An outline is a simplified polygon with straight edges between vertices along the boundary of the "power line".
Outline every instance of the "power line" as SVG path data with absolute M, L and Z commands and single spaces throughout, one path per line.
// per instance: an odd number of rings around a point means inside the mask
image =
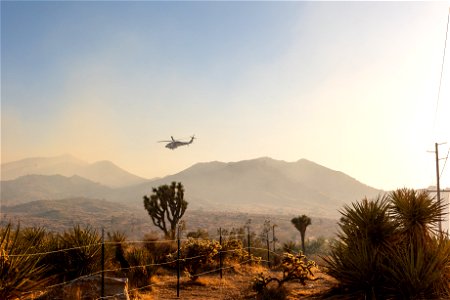
M 440 93 L 441 89 L 442 81 L 444 66 L 446 50 L 447 39 L 448 33 L 448 28 L 450 17 L 450 7 L 449 9 L 448 16 L 447 20 L 446 31 L 444 46 L 444 50 L 442 60 L 440 78 L 439 87 L 438 92 L 436 105 L 435 118 L 434 122 L 436 122 L 437 115 L 438 111 L 440 97 Z
M 445 158 L 444 164 L 442 169 L 441 172 L 440 176 L 441 178 L 444 171 L 446 164 L 446 163 L 448 159 L 448 157 L 450 153 L 450 146 L 447 153 L 447 154 Z

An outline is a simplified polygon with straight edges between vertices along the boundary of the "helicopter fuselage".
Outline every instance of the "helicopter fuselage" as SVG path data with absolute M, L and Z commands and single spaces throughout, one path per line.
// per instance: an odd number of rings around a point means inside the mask
M 173 150 L 180 146 L 183 146 L 188 145 L 192 143 L 195 137 L 193 136 L 192 136 L 190 141 L 188 142 L 184 142 L 176 140 L 173 139 L 173 137 L 171 137 L 172 139 L 173 140 L 169 142 L 165 147 L 169 149 Z

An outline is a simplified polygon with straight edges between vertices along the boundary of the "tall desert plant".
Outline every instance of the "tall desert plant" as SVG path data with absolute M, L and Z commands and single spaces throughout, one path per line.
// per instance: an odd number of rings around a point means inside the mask
M 303 253 L 305 253 L 305 240 L 306 230 L 308 226 L 312 224 L 311 219 L 311 218 L 305 215 L 301 215 L 303 216 L 299 216 L 292 219 L 291 222 L 300 233 L 301 237 L 302 249 Z
M 39 266 L 40 256 L 31 255 L 33 252 L 34 238 L 28 240 L 20 238 L 20 229 L 19 225 L 14 232 L 10 223 L 0 230 L 0 299 L 6 300 L 19 298 L 22 299 L 27 299 L 32 296 L 31 292 L 44 286 L 47 281 L 44 277 L 46 266 Z
M 91 274 L 100 271 L 101 267 L 101 244 L 102 242 L 101 237 L 96 230 L 89 226 L 83 228 L 77 225 L 58 236 L 53 246 L 58 250 L 53 253 L 49 254 L 48 260 L 53 262 L 52 264 L 54 273 L 59 275 L 61 280 L 71 280 L 81 276 Z
M 438 238 L 434 238 L 428 248 L 420 247 L 411 244 L 407 247 L 394 247 L 388 253 L 389 259 L 386 263 L 384 272 L 389 279 L 386 285 L 387 294 L 390 298 L 401 299 L 439 299 L 443 298 L 448 299 L 450 295 L 450 243 L 442 235 Z
M 390 248 L 386 253 L 387 258 L 385 266 L 388 279 L 386 287 L 394 296 L 411 299 L 438 299 L 442 297 L 450 297 L 449 281 L 450 267 L 450 249 L 448 237 L 436 229 L 438 224 L 442 219 L 445 213 L 446 206 L 433 198 L 425 191 L 416 191 L 409 189 L 401 189 L 390 193 L 390 212 L 397 229 L 397 240 L 393 242 Z
M 450 243 L 448 237 L 434 229 L 436 225 L 442 217 L 445 206 L 439 204 L 426 193 L 407 189 L 402 189 L 392 192 L 389 196 L 370 201 L 366 199 L 348 206 L 341 212 L 343 216 L 339 222 L 340 232 L 337 240 L 332 247 L 330 255 L 323 258 L 328 264 L 330 274 L 340 282 L 341 291 L 346 291 L 342 297 L 361 297 L 375 299 L 434 299 L 450 297 L 449 287 L 450 269 Z
M 372 201 L 364 199 L 360 202 L 354 203 L 350 206 L 345 206 L 341 212 L 342 217 L 339 223 L 340 232 L 338 234 L 338 240 L 331 248 L 330 256 L 323 257 L 328 264 L 330 275 L 338 279 L 343 286 L 354 294 L 371 299 L 377 294 L 383 285 L 384 279 L 382 272 L 383 251 L 389 244 L 389 240 L 392 236 L 396 226 L 389 220 L 387 199 L 383 197 Z
M 393 192 L 389 195 L 390 203 L 390 211 L 393 221 L 397 223 L 398 232 L 400 237 L 407 243 L 411 243 L 417 247 L 422 246 L 426 246 L 426 244 L 431 242 L 432 237 L 439 233 L 436 230 L 438 224 L 442 219 L 445 214 L 445 205 L 441 202 L 436 201 L 425 191 L 417 191 L 410 189 L 400 189 Z

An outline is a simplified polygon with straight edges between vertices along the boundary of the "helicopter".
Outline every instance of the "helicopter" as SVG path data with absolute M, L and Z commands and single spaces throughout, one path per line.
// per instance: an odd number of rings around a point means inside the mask
M 174 139 L 172 135 L 171 137 L 171 140 L 161 141 L 157 141 L 159 142 L 163 142 L 168 143 L 165 147 L 169 149 L 173 150 L 180 146 L 184 146 L 193 143 L 194 139 L 195 139 L 195 135 L 192 135 L 190 141 L 186 142 L 181 141 L 177 140 Z

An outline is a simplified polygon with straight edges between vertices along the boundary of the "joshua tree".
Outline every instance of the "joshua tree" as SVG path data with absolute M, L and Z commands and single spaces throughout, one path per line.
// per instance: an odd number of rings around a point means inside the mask
M 152 189 L 153 193 L 150 197 L 146 196 L 143 197 L 144 201 L 144 206 L 148 213 L 152 219 L 154 225 L 160 228 L 165 234 L 166 238 L 175 239 L 176 227 L 186 210 L 188 202 L 184 200 L 184 189 L 181 183 L 172 182 L 171 185 L 163 185 Z
M 303 253 L 305 253 L 305 243 L 304 245 L 305 238 L 305 234 L 307 226 L 311 225 L 311 218 L 305 215 L 301 215 L 303 216 L 296 217 L 291 220 L 291 222 L 296 228 L 300 233 L 301 237 L 302 249 Z

